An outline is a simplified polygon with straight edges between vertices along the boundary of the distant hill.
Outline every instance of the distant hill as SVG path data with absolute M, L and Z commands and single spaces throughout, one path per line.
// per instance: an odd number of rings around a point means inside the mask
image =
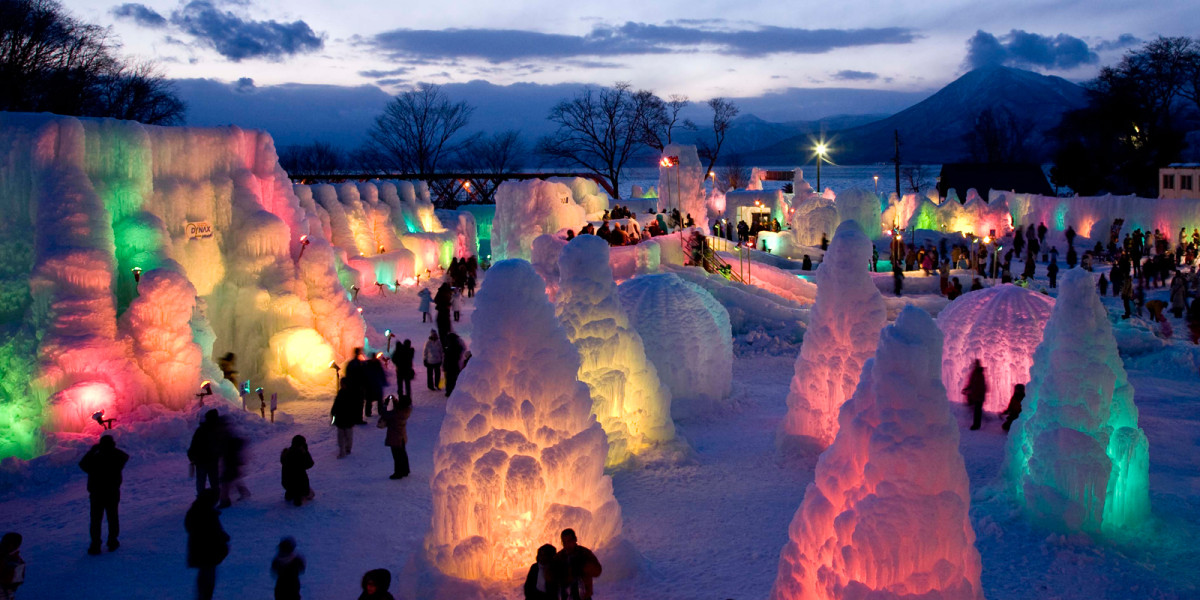
M 963 137 L 973 126 L 975 117 L 985 108 L 1005 108 L 1014 115 L 1033 124 L 1034 137 L 1029 143 L 1038 154 L 1034 159 L 1044 158 L 1049 149 L 1044 137 L 1060 121 L 1062 113 L 1086 105 L 1086 91 L 1080 86 L 1061 78 L 1008 67 L 989 67 L 970 71 L 923 101 L 889 117 L 859 126 L 845 128 L 829 134 L 832 161 L 844 164 L 863 164 L 890 160 L 894 153 L 893 130 L 900 132 L 902 160 L 913 163 L 943 163 L 961 161 L 967 157 L 968 152 Z M 808 160 L 813 145 L 807 134 L 801 134 L 758 149 L 750 153 L 751 160 L 759 164 L 801 164 Z
M 770 122 L 752 114 L 745 114 L 735 118 L 727 134 L 726 140 L 721 152 L 725 156 L 736 154 L 750 154 L 759 149 L 771 146 L 786 139 L 812 135 L 816 135 L 822 131 L 830 131 L 850 128 L 879 120 L 887 116 L 878 114 L 856 115 L 838 115 L 810 121 L 795 121 L 780 123 Z M 698 141 L 711 138 L 711 130 L 702 127 L 708 123 L 700 123 L 697 131 L 679 133 L 677 139 L 681 143 L 698 145 Z

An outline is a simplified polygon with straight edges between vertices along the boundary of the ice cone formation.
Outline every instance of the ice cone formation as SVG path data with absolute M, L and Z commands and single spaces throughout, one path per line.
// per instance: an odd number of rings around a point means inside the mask
M 607 465 L 618 465 L 658 443 L 674 439 L 674 427 L 670 411 L 671 397 L 669 389 L 660 382 L 655 365 L 647 358 L 641 336 L 632 328 L 620 302 L 610 263 L 608 242 L 596 236 L 583 235 L 575 237 L 563 250 L 559 260 L 560 282 L 558 313 L 568 337 L 579 352 L 581 360 L 579 379 L 587 384 L 591 393 L 594 413 L 607 434 L 609 447 Z
M 789 529 L 789 539 L 781 554 L 778 574 L 771 596 L 772 600 L 892 599 L 953 600 L 982 599 L 980 556 L 974 545 L 975 535 L 969 519 L 969 482 L 959 444 L 959 426 L 950 411 L 940 379 L 942 338 L 928 313 L 910 306 L 881 334 L 875 356 L 866 363 L 859 387 L 840 410 L 840 426 L 835 441 L 819 458 L 813 483 L 809 486 Z
M 795 369 L 787 401 L 788 411 L 781 429 L 781 441 L 790 435 L 812 438 L 822 446 L 830 444 L 838 431 L 838 409 L 854 391 L 866 360 L 874 355 L 880 331 L 886 322 L 886 310 L 883 299 L 871 279 L 868 269 L 871 256 L 871 243 L 856 222 L 847 221 L 839 225 L 817 273 L 817 296 Z
M 1034 520 L 1056 529 L 1106 533 L 1136 527 L 1150 515 L 1148 487 L 1148 441 L 1138 424 L 1138 413 L 1106 312 L 1097 295 L 1091 274 L 1079 268 L 1071 270 L 1060 280 L 1060 293 L 1035 356 L 1023 411 L 1011 429 L 1008 440 L 1006 470 L 1019 503 Z
M 428 559 L 443 573 L 470 580 L 508 581 L 525 571 L 540 544 L 557 543 L 562 529 L 571 528 L 593 548 L 604 548 L 621 533 L 621 513 L 604 468 L 607 446 L 604 430 L 592 415 L 592 402 L 586 385 L 578 380 L 580 361 L 544 292 L 544 281 L 525 260 L 505 260 L 492 266 L 477 297 L 471 360 L 449 401 L 434 455 L 432 527 L 425 544 Z

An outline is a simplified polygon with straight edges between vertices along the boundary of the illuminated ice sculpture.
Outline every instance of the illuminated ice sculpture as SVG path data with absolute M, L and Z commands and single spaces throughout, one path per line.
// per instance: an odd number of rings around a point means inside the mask
M 1060 282 L 1058 298 L 1035 355 L 1023 411 L 1009 433 L 1005 469 L 1019 504 L 1035 521 L 1058 530 L 1109 533 L 1138 526 L 1149 517 L 1148 440 L 1139 426 L 1133 388 L 1129 384 L 1105 308 L 1097 296 L 1092 275 L 1079 268 L 1067 272 Z
M 909 305 L 880 336 L 877 353 L 866 363 L 858 390 L 841 408 L 836 440 L 818 459 L 814 477 L 789 528 L 789 539 L 781 553 L 777 577 L 770 597 L 774 600 L 895 599 L 950 600 L 982 600 L 980 556 L 969 516 L 969 480 L 959 446 L 959 427 L 947 403 L 939 375 L 943 340 L 931 318 L 923 310 Z

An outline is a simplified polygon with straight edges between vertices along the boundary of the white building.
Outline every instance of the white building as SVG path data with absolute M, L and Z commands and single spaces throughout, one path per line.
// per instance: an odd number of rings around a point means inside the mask
M 1160 188 L 1159 198 L 1168 199 L 1200 199 L 1200 163 L 1174 163 L 1164 168 L 1160 168 L 1160 174 L 1159 178 Z

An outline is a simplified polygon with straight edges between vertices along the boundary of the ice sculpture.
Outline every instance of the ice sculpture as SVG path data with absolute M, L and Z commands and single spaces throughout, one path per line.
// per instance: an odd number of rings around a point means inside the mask
M 545 284 L 528 263 L 518 260 L 499 261 L 489 270 L 476 299 L 473 357 L 449 400 L 434 454 L 432 489 L 432 527 L 424 545 L 429 559 L 441 572 L 468 580 L 508 581 L 523 573 L 540 544 L 557 543 L 561 530 L 570 527 L 595 550 L 615 542 L 621 531 L 621 511 L 613 494 L 611 480 L 603 472 L 607 446 L 604 431 L 591 414 L 592 405 L 587 386 L 576 378 L 581 363 L 543 291 Z
M 555 177 L 547 180 L 565 184 L 570 188 L 574 202 L 583 207 L 589 217 L 599 219 L 605 211 L 609 209 L 610 200 L 607 194 L 601 190 L 597 182 L 589 178 L 579 177 Z M 633 194 L 634 198 L 639 197 Z
M 837 438 L 819 457 L 814 479 L 789 527 L 789 540 L 782 550 L 777 578 L 771 596 L 773 600 L 879 599 L 982 600 L 981 561 L 969 515 L 969 481 L 959 446 L 959 427 L 944 399 L 946 393 L 940 381 L 941 335 L 929 315 L 920 309 L 909 305 L 879 337 L 877 353 L 864 366 L 862 380 L 854 394 L 841 408 Z
M 581 360 L 579 379 L 587 384 L 591 393 L 594 414 L 606 432 L 609 444 L 607 466 L 617 465 L 657 444 L 674 439 L 674 426 L 670 413 L 671 397 L 669 389 L 660 382 L 656 368 L 647 358 L 641 336 L 632 328 L 620 302 L 610 263 L 608 242 L 598 237 L 585 235 L 574 238 L 562 251 L 560 259 L 560 293 L 558 301 L 558 313 L 568 337 L 579 352 Z
M 790 435 L 810 438 L 823 447 L 833 442 L 838 426 L 838 409 L 854 391 L 866 361 L 874 354 L 880 331 L 886 322 L 887 316 L 884 300 L 872 280 L 868 268 L 871 257 L 871 243 L 855 221 L 847 221 L 839 225 L 823 261 L 817 271 L 817 295 L 794 371 L 787 402 L 788 410 L 781 427 L 780 443 L 788 443 Z
M 1096 293 L 1092 275 L 1078 267 L 1067 272 L 1059 281 L 1059 296 L 1047 324 L 1043 340 L 1035 352 L 1030 382 L 1022 412 L 1009 433 L 1006 470 L 1019 503 L 1034 520 L 1059 530 L 1110 533 L 1138 526 L 1149 517 L 1148 470 L 1148 440 L 1138 425 L 1138 413 L 1107 314 Z
M 679 417 L 698 412 L 726 398 L 730 394 L 732 378 L 732 337 L 728 311 L 704 289 L 673 274 L 669 273 L 636 277 L 621 284 L 619 290 L 621 302 L 634 327 L 643 339 L 646 353 L 654 363 L 660 378 L 671 389 L 673 415 Z
M 286 380 L 270 369 L 269 348 L 276 335 L 295 327 L 323 332 L 305 342 L 343 360 L 364 337 L 366 326 L 337 285 L 330 254 L 323 265 L 305 265 L 315 257 L 304 256 L 297 267 L 304 235 L 314 246 L 324 240 L 326 221 L 306 212 L 277 160 L 269 134 L 230 127 L 211 129 L 156 127 L 121 121 L 0 113 L 0 234 L 8 263 L 2 273 L 0 362 L 6 377 L 0 388 L 0 456 L 32 457 L 43 451 L 43 433 L 100 427 L 88 417 L 102 408 L 108 417 L 130 419 L 139 405 L 157 403 L 176 408 L 196 394 L 203 378 L 212 379 L 217 396 L 234 397 L 232 386 L 217 379 L 212 354 L 237 353 L 240 376 L 258 382 Z M 279 388 L 282 398 L 332 390 Z
M 837 210 L 832 202 L 812 193 L 795 204 L 790 220 L 791 229 L 796 245 L 813 247 L 819 245 L 822 237 L 828 239 L 839 223 Z
M 938 314 L 937 322 L 944 335 L 944 353 L 942 373 L 950 402 L 964 402 L 962 392 L 974 360 L 980 359 L 985 369 L 988 389 L 983 409 L 992 412 L 1001 412 L 1007 407 L 1015 384 L 1028 384 L 1034 351 L 1042 339 L 1045 326 L 1055 302 L 1048 296 L 1010 283 L 968 293 L 952 302 Z
M 496 211 L 492 226 L 492 253 L 494 259 L 517 258 L 530 260 L 532 241 L 541 234 L 553 234 L 562 229 L 572 229 L 578 232 L 586 222 L 585 209 L 573 202 L 571 189 L 561 183 L 533 179 L 524 181 L 507 181 L 501 184 L 496 193 Z
M 856 221 L 870 240 L 878 239 L 881 235 L 881 205 L 879 196 L 869 190 L 858 187 L 852 187 L 838 195 L 835 202 L 839 223 L 851 220 Z
M 663 150 L 659 170 L 659 192 L 658 211 L 663 212 L 678 209 L 685 220 L 689 214 L 698 226 L 707 231 L 707 209 L 703 186 L 706 174 L 697 152 L 696 145 L 668 144 Z M 667 164 L 673 158 L 675 163 Z
M 566 240 L 551 234 L 543 234 L 534 239 L 531 245 L 531 257 L 530 261 L 534 268 L 545 282 L 548 297 L 552 302 L 556 301 L 559 285 L 560 272 L 559 267 L 559 259 L 563 249 L 567 244 Z

